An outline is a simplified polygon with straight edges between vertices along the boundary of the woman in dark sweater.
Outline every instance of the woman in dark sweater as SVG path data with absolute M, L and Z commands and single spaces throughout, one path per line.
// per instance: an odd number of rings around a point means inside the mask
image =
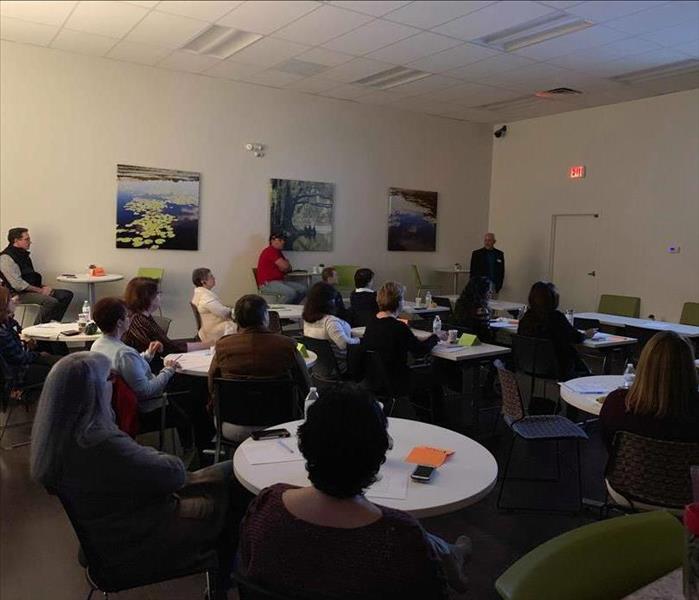
M 489 326 L 490 318 L 490 310 L 487 303 L 492 293 L 492 283 L 488 277 L 481 276 L 471 278 L 463 290 L 455 305 L 452 321 L 455 325 L 459 326 L 478 336 L 481 341 L 487 342 L 491 340 L 491 335 Z
M 559 295 L 554 283 L 540 281 L 532 285 L 528 300 L 529 307 L 524 316 L 520 320 L 517 333 L 522 336 L 552 340 L 557 359 L 559 371 L 558 375 L 559 379 L 568 379 L 578 376 L 590 375 L 589 369 L 578 355 L 575 345 L 594 335 L 595 330 L 590 329 L 582 333 L 573 327 L 562 312 L 558 310 L 559 302 Z
M 697 375 L 692 344 L 673 332 L 662 332 L 653 336 L 645 346 L 640 357 L 634 382 L 629 390 L 618 389 L 609 394 L 600 411 L 600 421 L 603 437 L 609 449 L 611 449 L 615 433 L 619 431 L 627 431 L 656 439 L 699 442 L 699 400 Z
M 116 427 L 111 410 L 110 360 L 98 352 L 78 352 L 65 357 L 56 364 L 47 378 L 38 406 L 32 433 L 31 464 L 32 477 L 51 493 L 59 495 L 82 530 L 83 541 L 88 540 L 92 549 L 100 558 L 99 565 L 93 566 L 103 572 L 117 585 L 140 580 L 154 580 L 193 564 L 203 553 L 215 549 L 219 551 L 220 585 L 225 586 L 232 567 L 237 539 L 237 524 L 245 508 L 239 505 L 235 511 L 233 501 L 250 497 L 241 493 L 233 475 L 230 461 L 193 473 L 187 473 L 180 459 L 140 445 Z
M 415 518 L 401 511 L 374 505 L 363 493 L 374 481 L 388 449 L 387 421 L 378 403 L 354 386 L 322 389 L 320 397 L 309 409 L 306 421 L 298 429 L 299 446 L 305 459 L 311 486 L 305 487 L 277 484 L 262 491 L 250 507 L 241 527 L 240 569 L 247 577 L 269 589 L 288 595 L 303 593 L 311 597 L 371 600 L 390 600 L 402 598 L 446 599 L 445 578 L 457 589 L 464 590 L 463 561 L 469 545 L 468 538 L 460 538 L 454 546 L 426 532 Z

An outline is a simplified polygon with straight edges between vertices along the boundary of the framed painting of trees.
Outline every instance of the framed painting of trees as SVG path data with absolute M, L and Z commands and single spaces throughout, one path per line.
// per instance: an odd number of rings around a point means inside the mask
M 334 193 L 334 183 L 278 179 L 271 179 L 270 196 L 271 201 L 270 222 L 270 232 L 283 232 L 287 240 L 286 249 L 296 251 L 331 251 L 333 247 Z

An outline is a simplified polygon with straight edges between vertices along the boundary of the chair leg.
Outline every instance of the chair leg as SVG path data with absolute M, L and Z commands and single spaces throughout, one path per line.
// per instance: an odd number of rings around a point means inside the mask
M 217 586 L 217 572 L 213 570 L 207 570 L 205 574 L 206 580 L 206 589 L 205 596 L 206 600 L 217 600 L 218 593 Z
M 499 510 L 501 507 L 501 500 L 505 485 L 512 455 L 516 439 L 516 435 L 513 435 L 508 454 L 506 461 L 505 467 L 503 473 L 503 477 L 501 485 L 496 502 L 496 506 Z
M 164 435 L 166 423 L 166 407 L 164 401 L 161 410 L 161 420 L 159 434 L 159 451 L 163 452 L 164 444 Z
M 575 442 L 576 448 L 577 468 L 578 490 L 578 512 L 582 509 L 583 504 L 582 487 L 581 457 L 580 454 L 580 442 L 576 438 Z

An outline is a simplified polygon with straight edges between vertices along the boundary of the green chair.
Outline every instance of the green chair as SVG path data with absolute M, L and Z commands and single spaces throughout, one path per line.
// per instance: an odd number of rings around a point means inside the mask
M 615 315 L 634 318 L 640 317 L 640 309 L 641 299 L 637 297 L 624 296 L 603 294 L 601 295 L 597 312 L 605 314 Z
M 332 265 L 337 274 L 338 282 L 336 287 L 341 293 L 353 291 L 355 289 L 354 280 L 354 276 L 359 267 L 355 265 Z
M 569 531 L 542 544 L 518 560 L 496 580 L 495 587 L 502 599 L 509 600 L 618 600 L 681 566 L 683 561 L 684 545 L 683 527 L 675 517 L 663 511 L 618 517 L 597 522 Z
M 417 264 L 412 264 L 411 267 L 417 295 L 421 296 L 423 290 L 430 290 L 434 295 L 434 292 L 442 292 L 443 288 L 442 284 L 433 280 L 427 281 L 423 278 L 420 269 Z
M 164 268 L 140 267 L 137 272 L 137 277 L 145 277 L 149 278 L 154 279 L 160 283 L 164 276 Z
M 680 323 L 688 325 L 699 326 L 699 303 L 695 302 L 685 302 L 682 311 L 680 319 Z

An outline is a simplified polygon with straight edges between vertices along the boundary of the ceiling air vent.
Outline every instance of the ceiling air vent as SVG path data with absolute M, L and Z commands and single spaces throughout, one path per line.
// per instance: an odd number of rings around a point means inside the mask
M 218 25 L 213 25 L 188 42 L 182 49 L 194 53 L 224 59 L 229 57 L 262 38 L 262 35 L 235 29 Z
M 523 24 L 488 35 L 476 41 L 499 50 L 509 52 L 582 30 L 592 26 L 593 22 L 569 14 L 558 12 L 535 19 Z
M 376 89 L 383 90 L 392 88 L 425 78 L 431 75 L 430 73 L 404 67 L 395 67 L 351 82 L 355 84 L 368 86 Z
M 287 73 L 308 76 L 316 75 L 330 68 L 326 65 L 294 59 L 291 59 L 280 65 L 274 66 L 275 70 L 282 71 Z
M 535 93 L 535 96 L 542 98 L 552 98 L 564 96 L 580 95 L 583 92 L 570 88 L 564 87 L 560 87 L 547 90 L 539 91 Z
M 646 82 L 668 77 L 699 73 L 699 60 L 695 59 L 688 59 L 647 69 L 639 70 L 611 77 L 610 79 L 617 82 L 630 84 Z

